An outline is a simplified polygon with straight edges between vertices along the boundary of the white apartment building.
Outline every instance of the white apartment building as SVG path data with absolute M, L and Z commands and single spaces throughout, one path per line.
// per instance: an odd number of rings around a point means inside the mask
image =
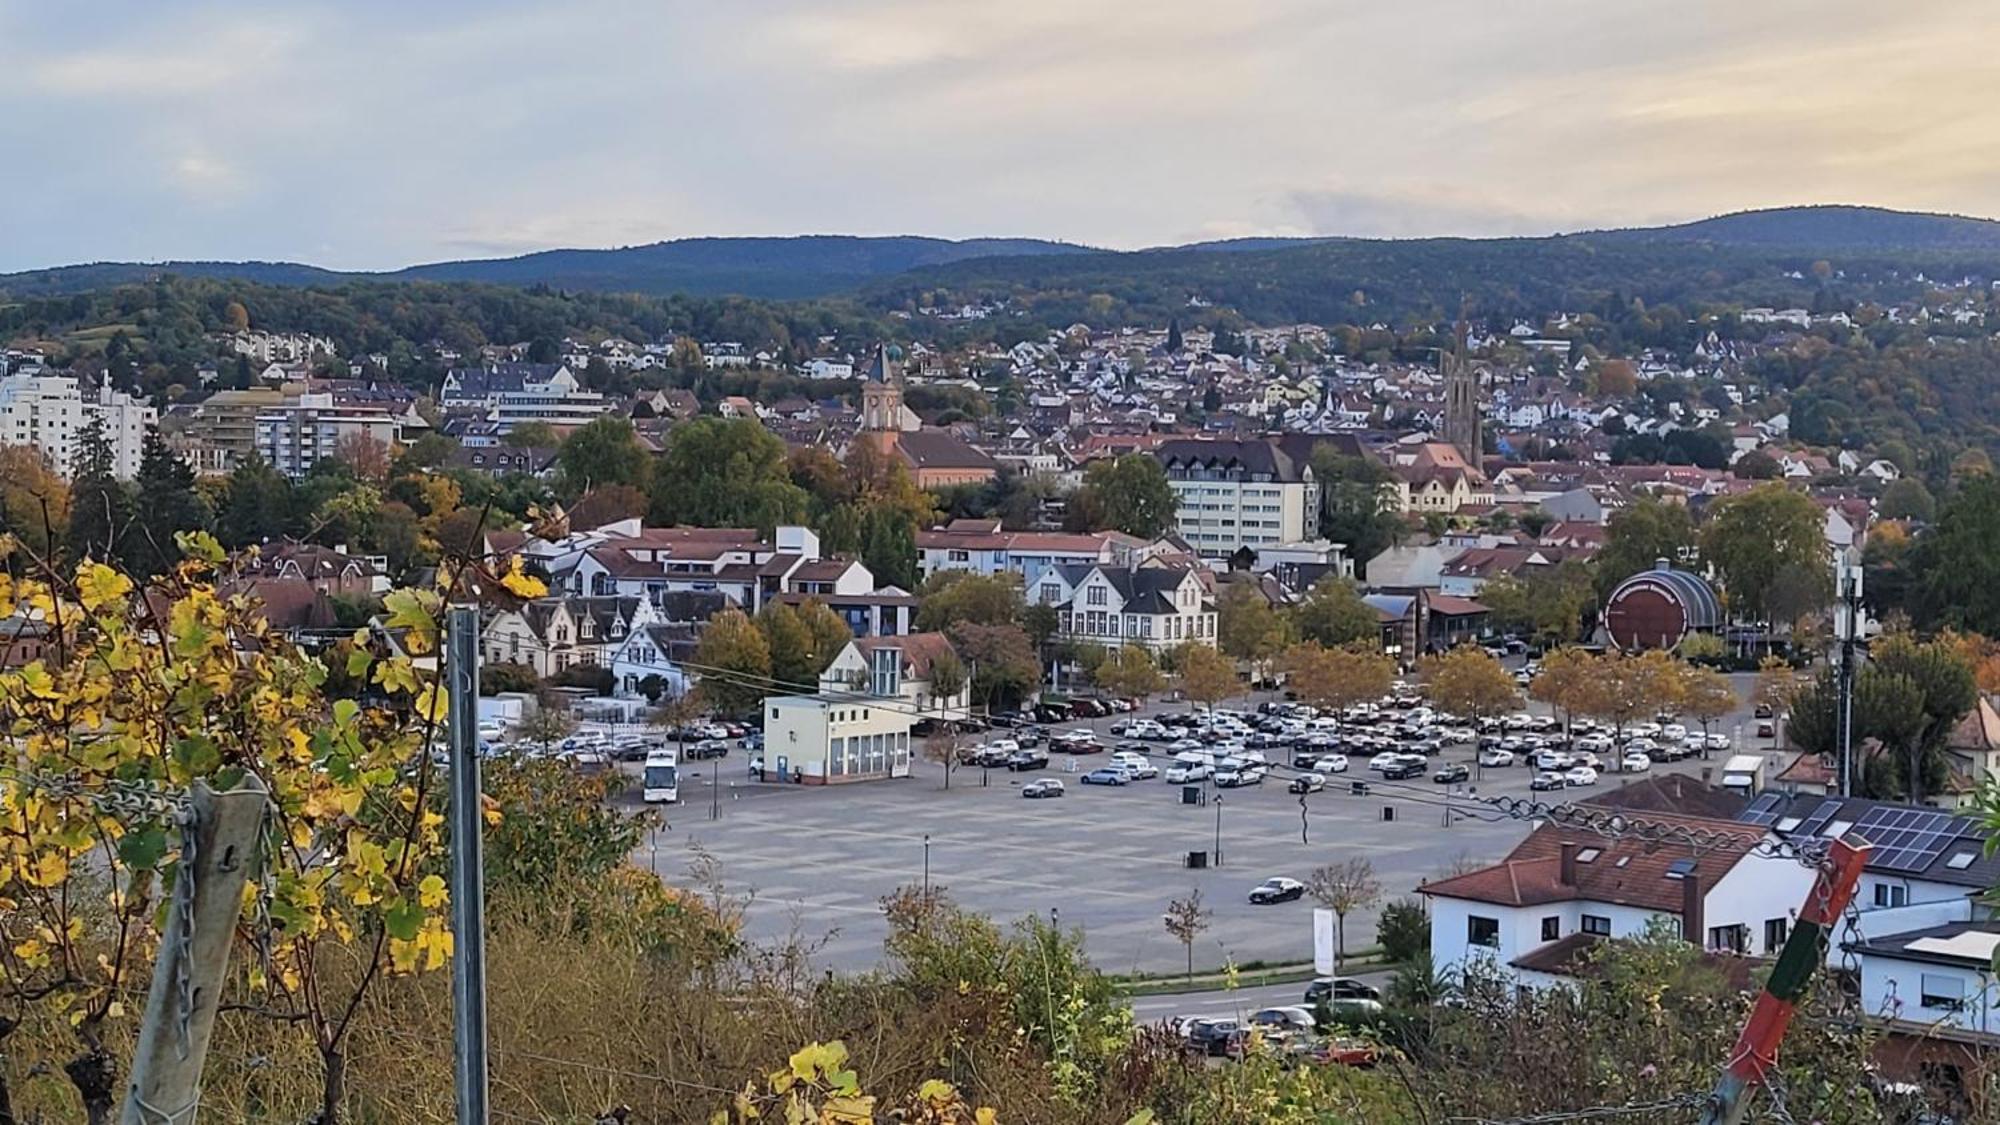
M 1214 601 L 1196 569 L 1168 566 L 1117 567 L 1091 564 L 1053 566 L 1044 570 L 1028 592 L 1030 602 L 1058 607 L 1061 637 L 1089 641 L 1111 648 L 1136 644 L 1158 653 L 1190 641 L 1214 647 L 1218 614 Z
M 1214 440 L 1188 439 L 1163 442 L 1152 454 L 1162 465 L 1178 501 L 1175 526 L 1180 536 L 1205 557 L 1225 557 L 1244 547 L 1259 548 L 1317 538 L 1320 492 L 1309 465 L 1295 459 L 1269 440 Z
M 440 392 L 440 404 L 448 408 L 476 407 L 485 410 L 485 420 L 496 424 L 502 434 L 525 422 L 543 422 L 556 427 L 582 426 L 611 410 L 614 404 L 598 393 L 584 389 L 566 364 L 507 363 L 448 370 Z
M 138 474 L 146 436 L 157 423 L 157 411 L 143 401 L 103 384 L 94 395 L 85 396 L 76 377 L 35 372 L 0 377 L 0 443 L 37 447 L 56 471 L 67 477 L 71 474 L 80 436 L 93 419 L 100 421 L 112 452 L 114 476 L 129 480 Z
M 259 413 L 256 418 L 255 448 L 261 457 L 283 474 L 295 478 L 306 476 L 318 461 L 339 455 L 343 442 L 355 437 L 380 443 L 386 451 L 395 449 L 400 427 L 396 418 L 386 413 L 360 411 L 335 405 L 331 394 L 303 394 L 287 400 L 280 408 Z

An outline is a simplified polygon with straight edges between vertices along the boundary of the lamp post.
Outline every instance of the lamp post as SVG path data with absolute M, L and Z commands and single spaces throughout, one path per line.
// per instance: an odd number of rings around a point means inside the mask
M 1221 843 L 1221 837 L 1223 798 L 1219 793 L 1214 799 L 1216 814 L 1214 848 L 1215 866 L 1219 867 L 1223 865 L 1223 859 Z
M 928 833 L 923 838 L 923 891 L 927 898 L 930 885 L 930 859 L 931 839 Z

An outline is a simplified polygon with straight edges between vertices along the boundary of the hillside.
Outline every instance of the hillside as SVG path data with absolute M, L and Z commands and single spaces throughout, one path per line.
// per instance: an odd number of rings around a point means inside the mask
M 1586 237 L 1599 241 L 1639 242 L 1694 241 L 1737 247 L 1849 250 L 1980 251 L 2000 250 L 2000 221 L 1954 215 L 1898 211 L 1882 208 L 1839 205 L 1823 205 L 1744 211 L 1676 225 L 1590 232 Z
M 991 238 L 952 240 L 913 236 L 873 237 L 815 235 L 783 238 L 695 238 L 607 250 L 551 250 L 514 257 L 423 264 L 389 272 L 337 271 L 295 263 L 196 261 L 145 263 L 93 263 L 0 275 L 0 294 L 21 298 L 70 294 L 122 284 L 146 283 L 164 275 L 235 279 L 275 285 L 328 285 L 346 281 L 447 281 L 648 294 L 736 295 L 777 299 L 799 299 L 847 291 L 869 281 L 921 267 L 978 257 L 1028 254 L 1054 256 L 1088 253 L 1087 248 L 1043 240 Z

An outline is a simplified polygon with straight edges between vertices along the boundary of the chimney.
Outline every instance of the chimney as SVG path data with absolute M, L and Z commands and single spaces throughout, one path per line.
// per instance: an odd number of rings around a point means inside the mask
M 1684 939 L 1701 948 L 1705 948 L 1705 936 L 1703 910 L 1703 889 L 1697 873 L 1690 871 L 1682 880 L 1682 927 Z
M 1576 886 L 1576 856 L 1579 846 L 1572 842 L 1562 842 L 1560 846 L 1559 873 L 1559 883 L 1570 888 Z

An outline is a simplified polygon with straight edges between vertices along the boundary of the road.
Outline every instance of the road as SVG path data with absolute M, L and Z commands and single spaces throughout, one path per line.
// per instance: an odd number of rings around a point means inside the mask
M 1176 1016 L 1233 1016 L 1240 1018 L 1266 1007 L 1300 1005 L 1307 985 L 1305 981 L 1284 984 L 1262 985 L 1233 990 L 1213 989 L 1192 992 L 1154 994 L 1135 997 L 1130 1002 L 1135 1017 L 1139 1023 L 1154 1023 Z M 1386 970 L 1352 974 L 1354 978 L 1385 989 L 1392 974 Z

